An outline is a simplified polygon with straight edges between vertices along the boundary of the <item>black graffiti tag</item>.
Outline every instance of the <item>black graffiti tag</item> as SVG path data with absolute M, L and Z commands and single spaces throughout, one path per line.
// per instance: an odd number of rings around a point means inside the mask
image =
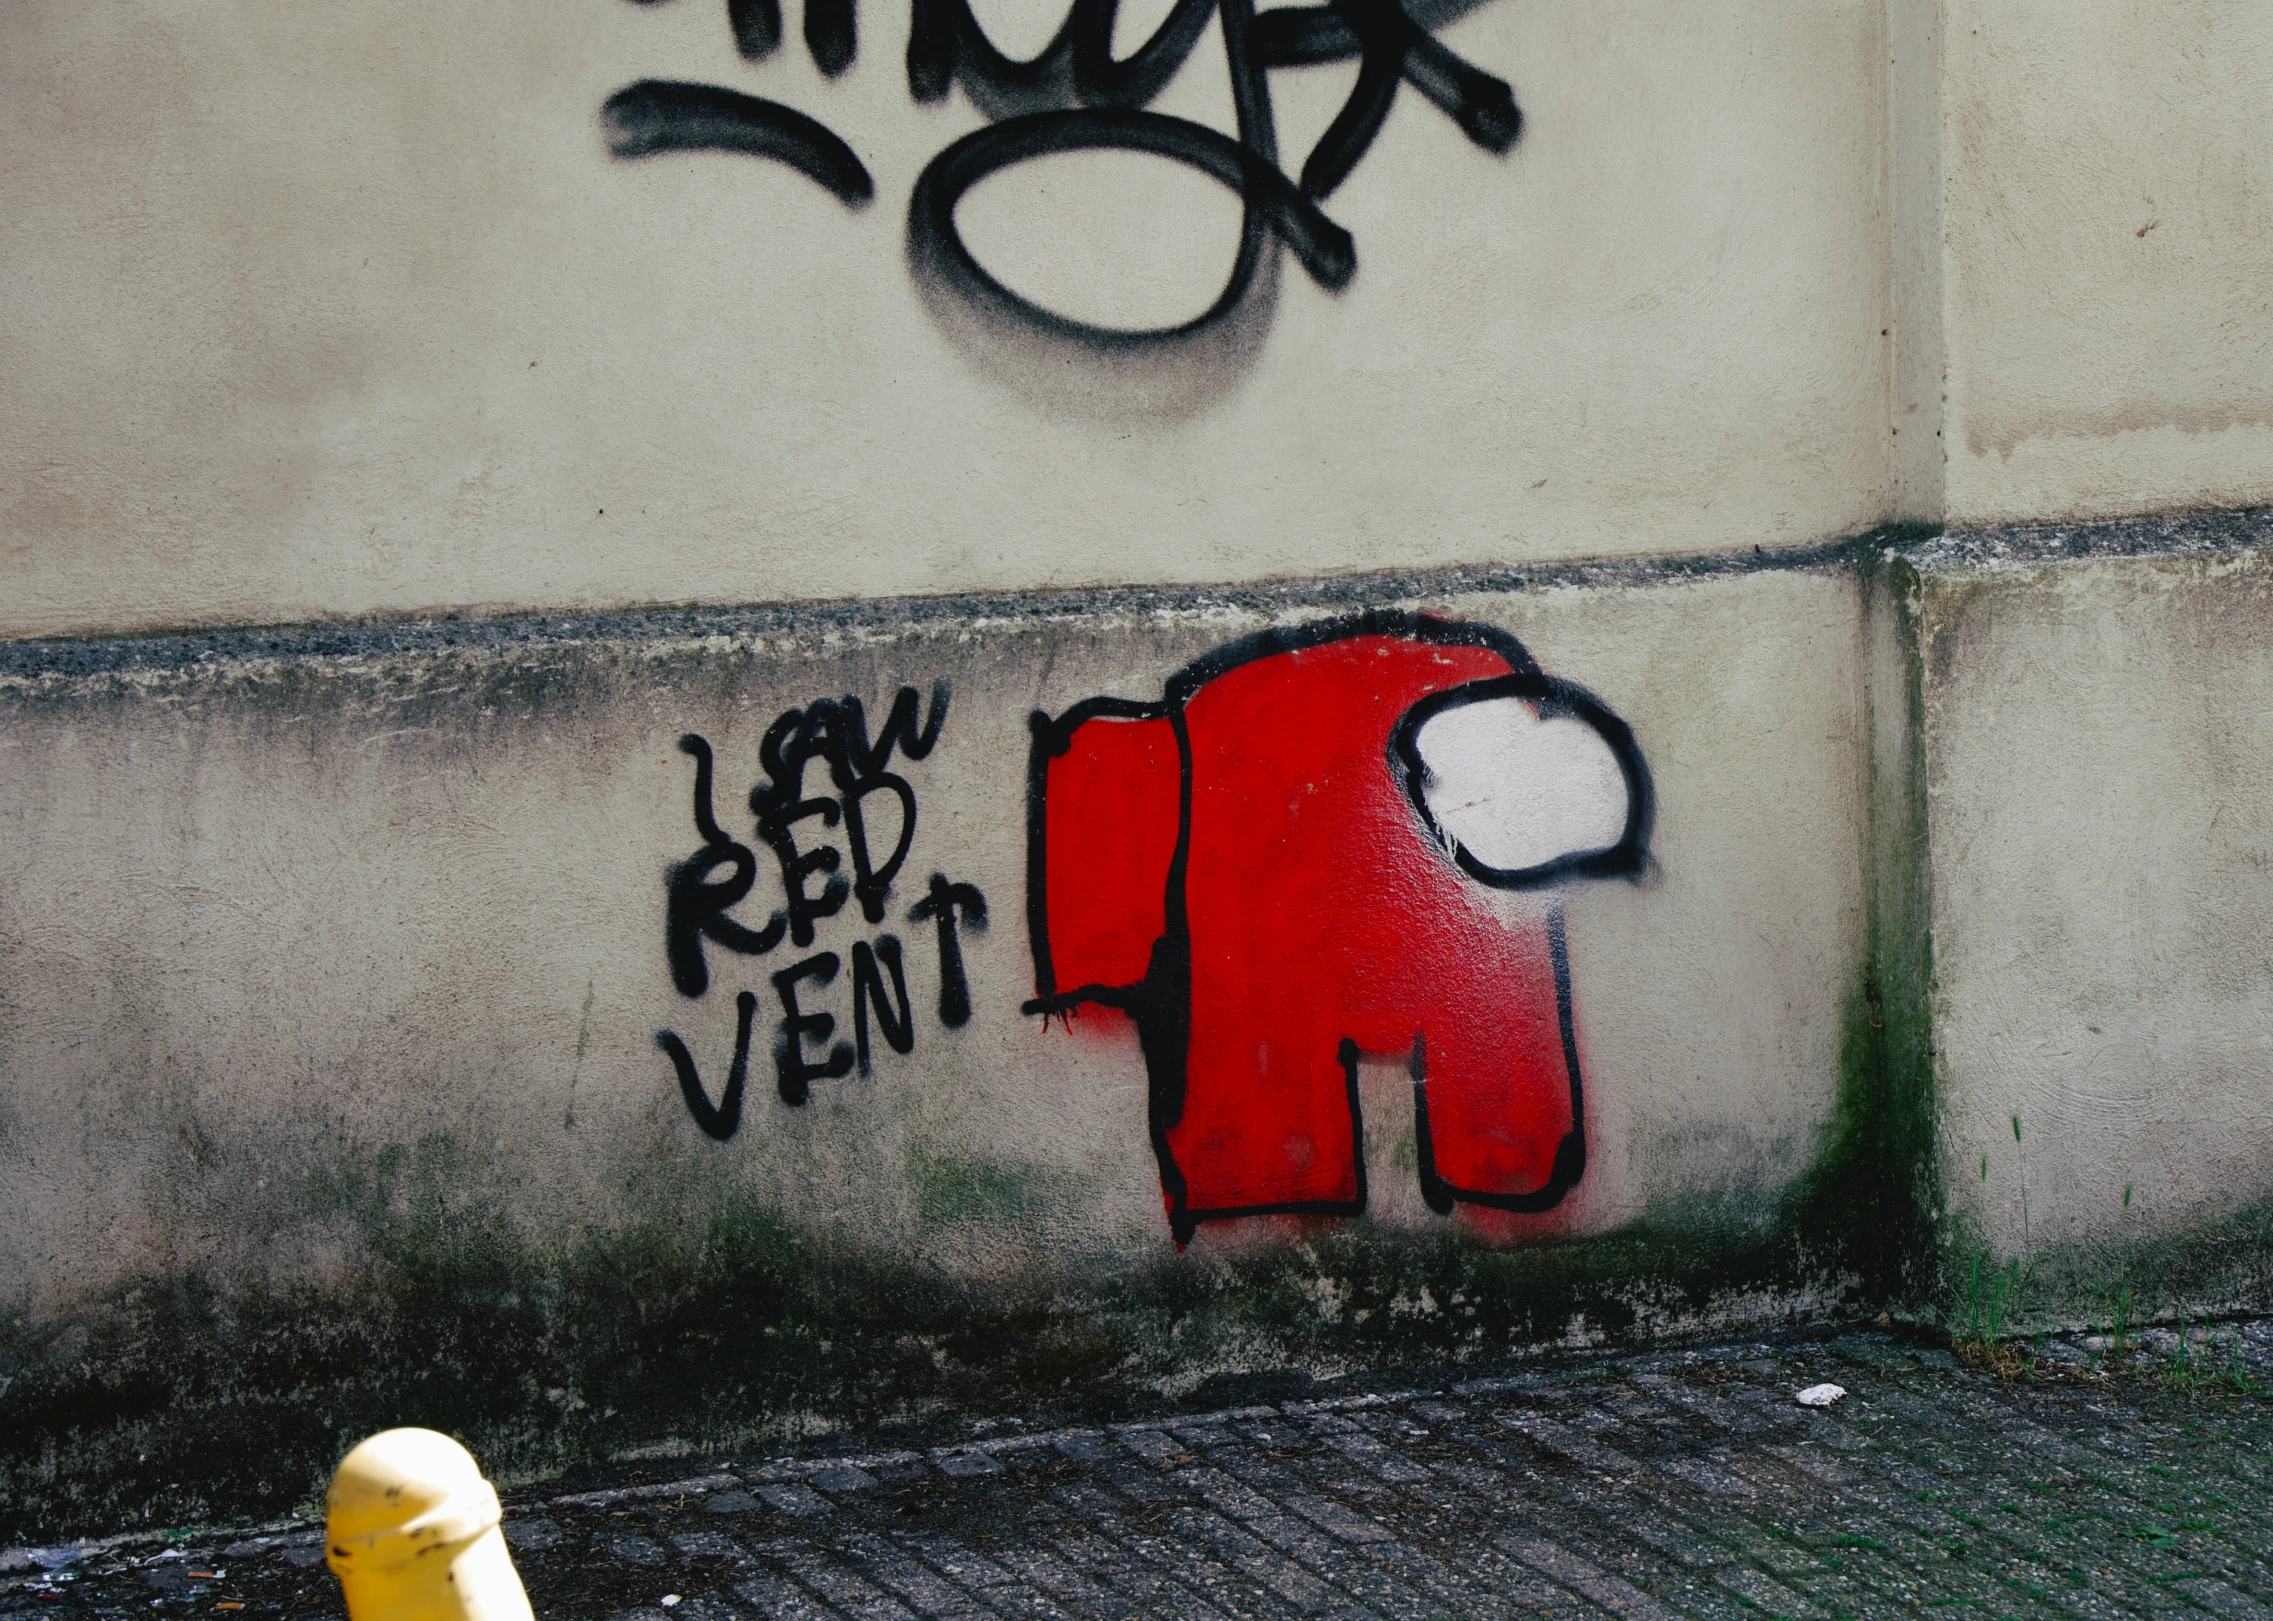
M 666 938 L 667 956 L 675 987 L 684 997 L 700 998 L 709 986 L 709 971 L 702 946 L 705 937 L 734 952 L 759 956 L 780 943 L 786 922 L 779 913 L 755 931 L 731 918 L 729 910 L 747 896 L 755 881 L 757 866 L 752 850 L 727 838 L 715 820 L 712 795 L 714 762 L 708 742 L 692 733 L 680 739 L 679 748 L 695 759 L 694 818 L 704 844 L 694 855 L 668 869 Z M 731 869 L 730 877 L 715 883 L 711 878 L 721 867 Z
M 928 715 L 917 726 L 918 696 L 913 688 L 901 687 L 874 743 L 869 742 L 865 709 L 856 697 L 786 712 L 768 729 L 759 753 L 768 778 L 751 792 L 750 803 L 762 836 L 783 855 L 785 882 L 796 855 L 786 830 L 807 816 L 820 815 L 825 825 L 835 825 L 840 809 L 856 873 L 850 887 L 869 923 L 882 923 L 886 894 L 909 850 L 916 826 L 916 798 L 905 778 L 886 770 L 896 749 L 912 762 L 928 758 L 946 718 L 949 694 L 944 682 L 933 687 Z M 893 850 L 877 862 L 868 835 L 865 801 L 876 793 L 888 792 L 899 802 L 899 832 Z M 804 767 L 816 757 L 828 765 L 837 801 L 803 799 Z M 809 923 L 801 932 L 793 910 L 791 928 L 798 945 L 811 943 Z M 844 898 L 831 881 L 838 900 L 810 916 L 832 915 Z
M 785 943 L 810 952 L 821 925 L 855 901 L 866 924 L 884 923 L 894 882 L 910 854 L 918 823 L 917 796 L 907 777 L 890 769 L 896 755 L 912 762 L 928 758 L 948 717 L 949 689 L 939 682 L 925 707 L 915 688 L 900 688 L 873 739 L 860 699 L 826 700 L 783 712 L 768 729 L 758 751 L 763 778 L 748 794 L 757 844 L 773 857 L 784 904 L 756 928 L 733 915 L 755 886 L 761 860 L 755 848 L 730 836 L 716 818 L 714 750 L 700 734 L 685 734 L 678 747 L 695 762 L 692 817 L 701 845 L 666 870 L 665 952 L 674 987 L 691 1000 L 705 996 L 712 980 L 711 947 L 740 956 L 764 957 Z M 850 945 L 853 1041 L 834 1040 L 839 1021 L 811 1001 L 839 981 L 845 959 L 833 950 L 816 951 L 768 976 L 780 1010 L 772 1048 L 779 1097 L 790 1106 L 807 1102 L 813 1082 L 873 1073 L 875 1041 L 899 1055 L 912 1053 L 916 1034 L 902 942 L 885 932 Z M 985 928 L 987 903 L 977 888 L 936 874 L 906 920 L 934 925 L 939 956 L 938 1014 L 944 1028 L 960 1028 L 972 1012 L 960 930 Z M 703 1132 L 723 1142 L 739 1130 L 758 997 L 739 991 L 735 1048 L 724 1090 L 713 1104 L 686 1043 L 671 1030 L 658 1031 L 657 1043 L 672 1061 L 689 1113 Z M 807 793 L 807 767 L 817 759 L 827 767 L 826 792 Z M 873 807 L 890 802 L 895 830 L 882 839 Z
M 970 884 L 950 884 L 943 875 L 934 874 L 928 896 L 912 907 L 908 915 L 911 922 L 935 921 L 941 969 L 938 1015 L 943 1026 L 957 1029 L 969 1021 L 971 1008 L 958 931 L 958 919 L 971 928 L 984 931 L 988 919 L 983 895 Z
M 994 46 L 964 0 L 913 0 L 906 65 L 910 94 L 918 103 L 939 103 L 959 83 L 991 123 L 939 151 L 913 185 L 907 219 L 907 252 L 917 277 L 988 318 L 1051 340 L 1105 353 L 1186 346 L 1217 332 L 1246 305 L 1273 239 L 1285 246 L 1320 287 L 1339 291 L 1356 274 L 1355 244 L 1319 207 L 1363 161 L 1403 85 L 1410 85 L 1484 150 L 1504 154 L 1517 141 L 1523 123 L 1510 86 L 1447 49 L 1396 0 L 1342 0 L 1256 12 L 1252 0 L 1179 0 L 1147 41 L 1127 58 L 1111 55 L 1118 0 L 1074 0 L 1058 33 L 1031 59 L 1010 59 Z M 956 204 L 980 180 L 1033 158 L 1080 150 L 1119 150 L 1159 157 L 1196 170 L 1232 191 L 1243 207 L 1240 244 L 1222 291 L 1201 315 L 1175 326 L 1126 331 L 1074 320 L 1026 299 L 993 276 L 971 253 L 956 224 Z M 698 149 L 741 152 L 788 164 L 854 207 L 873 199 L 874 181 L 847 142 L 811 117 L 785 105 L 714 85 L 644 79 L 618 92 L 604 106 L 611 150 L 621 159 Z M 1360 71 L 1347 99 L 1291 179 L 1282 169 L 1269 92 L 1270 72 L 1354 59 Z M 1189 57 L 1212 16 L 1218 22 L 1229 67 L 1236 136 L 1145 109 Z M 858 51 L 855 0 L 806 0 L 804 34 L 813 61 L 831 78 L 846 70 Z M 728 19 L 740 55 L 755 62 L 777 50 L 783 29 L 778 0 L 729 0 Z

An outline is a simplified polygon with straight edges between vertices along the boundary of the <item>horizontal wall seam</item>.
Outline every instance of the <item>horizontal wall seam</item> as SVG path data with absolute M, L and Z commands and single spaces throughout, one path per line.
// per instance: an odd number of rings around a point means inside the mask
M 2089 522 L 1988 526 L 1951 526 L 1902 548 L 1911 563 L 1922 572 L 2037 566 L 2050 563 L 2238 553 L 2273 546 L 2273 508 L 2179 513 Z
M 730 606 L 678 606 L 582 613 L 545 612 L 385 617 L 127 635 L 0 641 L 0 679 L 75 677 L 267 661 L 363 658 L 560 646 L 904 631 L 945 624 L 1042 622 L 1141 615 L 1320 610 L 1478 594 L 1518 594 L 1559 589 L 1636 587 L 1762 573 L 1850 568 L 1879 551 L 1898 550 L 1924 571 L 2111 558 L 2234 552 L 2273 546 L 2273 508 L 2086 523 L 1949 529 L 1892 523 L 1828 542 L 1793 548 L 1750 548 L 1660 557 L 1593 559 L 1504 567 L 1381 571 L 1261 582 L 923 596 Z
M 977 623 L 1031 623 L 1151 615 L 1332 610 L 1476 594 L 1512 594 L 1564 588 L 1633 586 L 1769 572 L 1851 567 L 1859 556 L 1920 533 L 1916 528 L 1885 527 L 1799 548 L 1754 548 L 1664 557 L 1597 559 L 1507 567 L 1377 571 L 1247 583 L 1093 588 L 721 606 L 676 606 L 583 613 L 535 612 L 455 617 L 424 615 L 124 635 L 0 641 L 0 679 L 95 675 L 260 661 L 399 656 L 578 644 L 825 636 Z

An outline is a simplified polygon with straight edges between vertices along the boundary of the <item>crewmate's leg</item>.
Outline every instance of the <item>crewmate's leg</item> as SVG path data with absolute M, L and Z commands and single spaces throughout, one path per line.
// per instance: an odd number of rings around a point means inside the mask
M 1489 959 L 1470 959 L 1467 972 L 1439 979 L 1426 1006 L 1416 1011 L 1416 1096 L 1423 1188 L 1431 1206 L 1446 1214 L 1460 1200 L 1506 1209 L 1543 1210 L 1557 1203 L 1585 1166 L 1576 1047 L 1569 1026 L 1569 985 L 1558 911 L 1547 910 L 1532 927 L 1499 932 Z
M 1185 1206 L 1191 1217 L 1286 1211 L 1352 1215 L 1363 1209 L 1363 1174 L 1353 1071 L 1342 1059 L 1341 1035 L 1329 1010 L 1297 989 L 1277 987 L 1278 995 L 1227 997 L 1196 985 L 1183 1109 L 1166 1133 L 1167 1147 L 1185 1186 Z

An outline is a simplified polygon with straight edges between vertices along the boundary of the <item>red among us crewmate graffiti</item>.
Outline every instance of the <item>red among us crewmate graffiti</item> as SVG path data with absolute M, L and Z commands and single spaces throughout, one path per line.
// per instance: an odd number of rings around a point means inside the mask
M 1412 1076 L 1421 1193 L 1443 1215 L 1462 1203 L 1523 1213 L 1551 1209 L 1582 1176 L 1587 1150 L 1559 885 L 1642 871 L 1653 810 L 1649 774 L 1629 726 L 1582 689 L 1544 673 L 1514 637 L 1490 627 L 1421 615 L 1376 613 L 1262 634 L 1225 647 L 1176 673 L 1159 702 L 1096 697 L 1057 717 L 1035 714 L 1029 802 L 1029 920 L 1038 985 L 1027 1013 L 1070 1014 L 1085 1004 L 1124 1010 L 1134 1022 L 1148 1071 L 1150 1128 L 1172 1232 L 1181 1245 L 1203 1221 L 1262 1214 L 1360 1214 L 1368 1199 L 1358 1068 L 1362 1058 L 1405 1060 Z M 1548 891 L 1532 909 L 1498 905 L 1489 890 Z

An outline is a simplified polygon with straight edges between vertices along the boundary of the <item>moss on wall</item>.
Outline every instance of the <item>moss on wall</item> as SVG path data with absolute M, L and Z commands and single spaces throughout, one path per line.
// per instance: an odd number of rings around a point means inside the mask
M 1849 1137 L 1823 1157 L 1823 1168 L 1851 1167 L 1853 1179 L 1818 1183 L 1805 1223 L 1864 1225 L 1851 1241 L 1866 1253 L 1873 1290 L 1893 1306 L 1912 1310 L 1933 1299 L 1943 1280 L 1943 1191 L 1940 1184 L 1932 1001 L 1934 980 L 1927 765 L 1923 730 L 1926 672 L 1919 631 L 1922 598 L 1919 573 L 1903 550 L 1935 532 L 1923 525 L 1887 531 L 1886 545 L 1862 558 L 1870 702 L 1869 784 L 1871 881 L 1865 977 L 1859 1004 L 1849 1006 L 1833 1130 Z
M 618 1227 L 535 1237 L 510 1226 L 486 1156 L 442 1136 L 347 1156 L 306 1180 L 301 1207 L 348 1238 L 355 1263 L 319 1285 L 159 1275 L 113 1291 L 62 1322 L 0 1321 L 0 1536 L 9 1539 L 272 1513 L 310 1502 L 338 1457 L 362 1433 L 413 1422 L 460 1434 L 499 1474 L 529 1476 L 657 1443 L 723 1447 L 855 1427 L 926 1426 L 1009 1407 L 1093 1417 L 1130 1413 L 1251 1383 L 1379 1366 L 1472 1364 L 1545 1343 L 1595 1343 L 1708 1332 L 1874 1309 L 1909 1274 L 1916 1184 L 1904 1174 L 1915 1099 L 1886 1071 L 1885 996 L 1871 982 L 1850 998 L 1843 1079 L 1813 1166 L 1763 1219 L 1710 1225 L 1667 1211 L 1611 1233 L 1518 1247 L 1488 1246 L 1454 1224 L 1420 1235 L 1362 1222 L 1287 1223 L 1242 1244 L 1195 1247 L 1112 1277 L 1036 1275 L 973 1282 L 791 1225 L 757 1202 L 726 1193 L 701 1212 L 663 1211 Z M 909 1172 L 924 1222 L 1013 1222 L 1059 1194 L 1018 1167 L 917 1157 Z

